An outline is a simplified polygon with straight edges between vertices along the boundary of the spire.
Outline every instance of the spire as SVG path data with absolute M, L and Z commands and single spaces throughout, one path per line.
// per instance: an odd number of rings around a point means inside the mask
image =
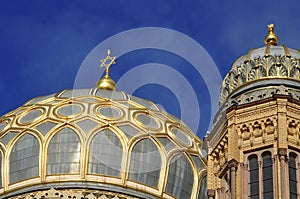
M 271 45 L 276 46 L 278 41 L 278 37 L 277 36 L 274 32 L 274 24 L 269 24 L 268 27 L 268 35 L 266 35 L 266 37 L 264 39 L 265 44 L 267 45 Z
M 111 66 L 117 63 L 115 62 L 116 56 L 112 56 L 111 58 L 110 54 L 111 52 L 109 48 L 107 51 L 107 55 L 105 59 L 101 59 L 101 63 L 100 67 L 104 67 L 106 68 L 104 77 L 99 80 L 96 86 L 98 88 L 105 90 L 117 90 L 115 82 L 111 79 L 109 75 L 110 69 Z

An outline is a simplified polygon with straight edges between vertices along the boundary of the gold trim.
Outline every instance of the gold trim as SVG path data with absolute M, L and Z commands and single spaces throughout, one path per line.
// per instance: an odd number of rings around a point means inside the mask
M 64 103 L 61 105 L 55 107 L 53 111 L 53 113 L 56 117 L 64 119 L 69 119 L 77 117 L 82 114 L 86 111 L 86 108 L 82 105 L 83 104 L 77 103 L 72 100 L 68 103 Z M 80 111 L 78 113 L 72 114 L 68 116 L 62 115 L 59 113 L 59 110 L 65 107 L 69 107 L 67 106 L 76 106 L 80 107 Z
M 35 123 L 37 121 L 42 119 L 45 115 L 47 111 L 45 107 L 38 106 L 40 107 L 35 107 L 31 109 L 28 110 L 28 109 L 23 112 L 17 119 L 16 122 L 17 124 L 22 126 L 27 125 L 29 125 Z M 40 115 L 35 118 L 32 120 L 28 122 L 23 122 L 21 121 L 23 117 L 24 117 L 30 113 L 30 112 L 37 111 L 35 110 L 41 111 Z
M 119 120 L 120 119 L 124 117 L 125 115 L 126 117 L 125 111 L 123 110 L 119 107 L 113 104 L 100 104 L 102 105 L 98 105 L 94 107 L 93 106 L 94 112 L 94 113 L 96 116 L 106 120 L 113 121 Z M 120 114 L 116 117 L 108 117 L 104 115 L 103 115 L 98 111 L 102 108 L 110 108 L 115 110 Z
M 147 129 L 151 131 L 157 131 L 162 130 L 162 125 L 160 120 L 156 118 L 156 116 L 151 113 L 144 111 L 143 111 L 137 110 L 139 111 L 134 111 L 132 114 L 133 119 L 134 121 L 137 125 L 137 126 Z M 157 127 L 156 128 L 148 126 L 147 126 L 140 121 L 139 121 L 137 117 L 140 115 L 145 115 L 147 116 L 156 123 Z
M 183 146 L 189 148 L 193 147 L 193 144 L 191 136 L 188 134 L 187 133 L 184 129 L 183 130 L 179 124 L 179 126 L 172 124 L 170 125 L 168 125 L 168 134 L 172 139 L 178 141 L 176 142 L 180 144 L 180 146 Z M 186 144 L 184 143 L 180 140 L 179 139 L 175 134 L 173 131 L 175 130 L 176 129 L 182 133 L 187 138 L 189 142 L 189 144 Z

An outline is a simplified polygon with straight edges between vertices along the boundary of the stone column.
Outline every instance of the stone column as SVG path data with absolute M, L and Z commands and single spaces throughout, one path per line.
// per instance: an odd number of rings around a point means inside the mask
M 235 160 L 233 159 L 229 161 L 228 166 L 230 169 L 230 177 L 231 181 L 230 185 L 231 199 L 235 199 L 236 197 L 236 170 L 238 166 L 238 162 Z
M 210 189 L 209 188 L 207 192 L 208 198 L 209 199 L 214 199 L 215 197 L 215 190 Z
M 287 186 L 286 182 L 286 178 L 285 171 L 286 165 L 287 149 L 283 148 L 279 148 L 278 151 L 280 163 L 280 182 L 281 188 L 280 186 L 281 193 L 281 197 L 282 199 L 286 199 L 286 186 Z
M 217 191 L 217 195 L 219 199 L 220 197 L 222 192 L 222 188 L 218 188 Z
M 241 163 L 240 164 L 240 170 L 241 176 L 240 183 L 241 189 L 240 187 L 241 194 L 241 198 L 247 198 L 247 187 L 246 185 L 248 184 L 246 184 L 248 181 L 247 182 L 248 178 L 246 177 L 248 173 L 247 172 L 247 164 Z

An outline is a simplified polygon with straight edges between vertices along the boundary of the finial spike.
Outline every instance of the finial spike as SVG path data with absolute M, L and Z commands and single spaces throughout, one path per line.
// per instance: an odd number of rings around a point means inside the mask
M 278 41 L 278 37 L 277 36 L 274 32 L 274 24 L 269 24 L 268 27 L 268 34 L 264 39 L 265 44 L 268 45 L 272 45 L 276 46 Z
M 269 24 L 268 27 L 269 34 L 270 32 L 274 33 L 274 24 Z

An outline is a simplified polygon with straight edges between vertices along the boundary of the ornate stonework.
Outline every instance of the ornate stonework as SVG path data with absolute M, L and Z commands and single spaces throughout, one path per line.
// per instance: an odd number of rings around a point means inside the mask
M 284 46 L 267 46 L 262 48 L 251 50 L 247 55 L 243 56 L 237 60 L 234 64 L 232 68 L 224 79 L 221 87 L 219 103 L 221 106 L 231 95 L 242 87 L 254 82 L 269 79 L 287 79 L 287 78 L 291 80 L 300 81 L 300 52 L 297 50 L 289 49 Z M 259 93 L 256 98 L 260 96 L 265 97 Z M 270 93 L 275 91 L 267 91 L 266 94 L 269 92 Z
M 24 194 L 12 197 L 9 198 L 14 199 L 71 199 L 69 198 L 76 199 L 138 199 L 140 198 L 130 196 L 123 194 L 108 192 L 104 191 L 86 190 L 77 189 L 61 190 L 60 190 L 52 188 L 51 189 L 43 191 L 38 191 Z

